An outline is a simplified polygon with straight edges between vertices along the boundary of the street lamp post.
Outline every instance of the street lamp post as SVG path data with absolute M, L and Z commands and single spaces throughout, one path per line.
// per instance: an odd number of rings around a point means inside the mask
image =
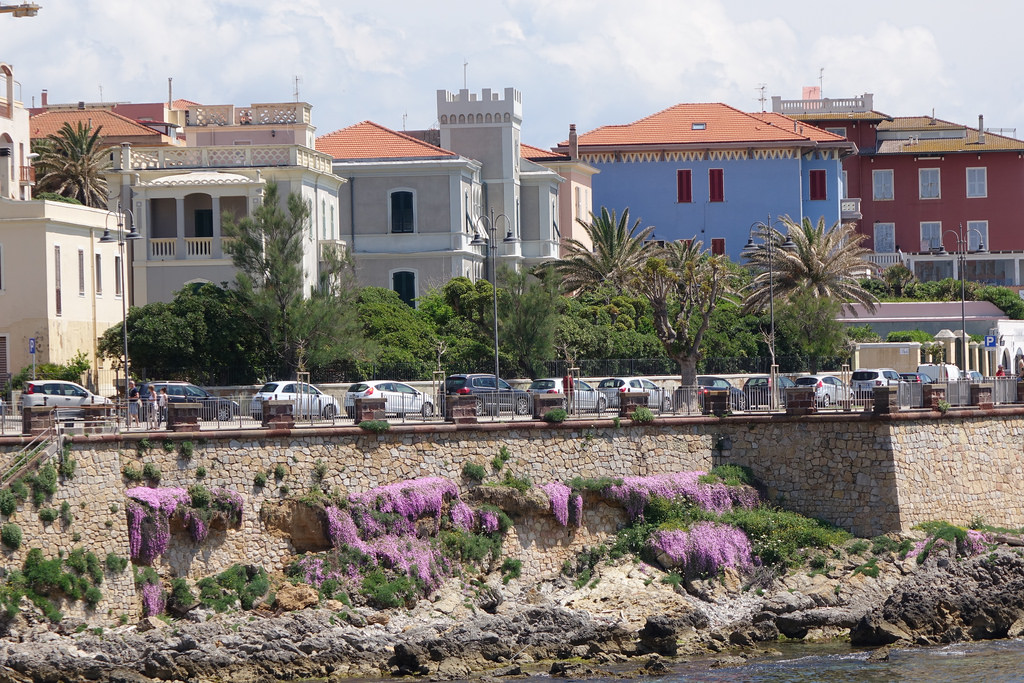
M 118 275 L 121 281 L 123 354 L 124 382 L 124 396 L 127 401 L 129 370 L 129 362 L 127 332 L 126 323 L 127 319 L 128 279 L 128 270 L 126 260 L 126 245 L 128 241 L 140 239 L 141 235 L 136 231 L 134 217 L 130 209 L 123 207 L 119 200 L 117 210 L 109 212 L 115 214 L 117 219 L 117 233 L 116 237 L 111 234 L 109 228 L 105 228 L 104 233 L 100 239 L 99 243 L 110 243 L 117 242 L 121 263 Z M 124 232 L 124 223 L 126 213 L 130 221 L 130 229 L 128 233 Z
M 985 252 L 984 237 L 979 230 L 972 228 L 964 230 L 963 223 L 959 223 L 957 230 L 947 230 L 943 233 L 952 235 L 956 243 L 956 254 L 961 285 L 962 359 L 962 370 L 966 373 L 968 369 L 968 335 L 966 329 L 965 294 L 965 283 L 966 257 L 968 253 L 974 253 L 969 250 L 969 240 L 972 232 L 978 235 L 978 247 L 977 252 Z M 943 245 L 941 253 L 946 253 Z
M 759 230 L 766 247 L 769 278 L 769 299 L 770 321 L 769 349 L 773 367 L 775 364 L 775 329 L 774 306 L 774 279 L 773 258 L 775 249 L 780 248 L 786 251 L 792 251 L 796 249 L 796 245 L 787 234 L 786 240 L 780 245 L 776 245 L 776 237 L 781 234 L 771 225 L 771 219 L 769 214 L 768 222 L 756 222 L 751 225 L 747 243 L 740 254 L 749 259 L 757 252 L 757 246 L 754 239 L 754 230 Z
M 490 263 L 493 305 L 493 331 L 495 391 L 499 389 L 498 385 L 499 377 L 499 345 L 497 307 L 497 275 L 496 271 L 497 261 L 496 219 L 504 218 L 507 230 L 503 242 L 508 243 L 516 241 L 512 229 L 510 219 L 503 213 L 496 216 L 492 208 L 490 216 L 482 215 L 475 220 L 477 224 L 473 240 L 469 242 L 471 246 L 486 246 L 490 256 Z M 483 237 L 480 230 L 481 225 L 483 229 Z

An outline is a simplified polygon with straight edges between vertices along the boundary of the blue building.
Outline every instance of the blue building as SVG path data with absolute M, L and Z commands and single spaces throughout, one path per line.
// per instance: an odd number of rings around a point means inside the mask
M 632 219 L 641 218 L 643 226 L 655 225 L 655 239 L 670 241 L 696 237 L 715 253 L 725 253 L 737 261 L 749 237 L 751 224 L 787 215 L 796 220 L 824 218 L 829 226 L 841 218 L 840 201 L 845 193 L 841 159 L 857 150 L 846 138 L 776 113 L 745 113 L 724 104 L 680 104 L 629 124 L 605 126 L 570 139 L 555 148 L 599 169 L 592 181 L 595 212 L 604 206 L 619 213 L 628 208 Z

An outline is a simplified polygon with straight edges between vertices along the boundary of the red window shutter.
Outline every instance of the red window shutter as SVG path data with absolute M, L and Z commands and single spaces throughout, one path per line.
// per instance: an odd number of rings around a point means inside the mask
M 724 202 L 724 169 L 709 169 L 709 202 Z
M 823 200 L 827 199 L 827 174 L 825 170 L 810 170 L 810 200 Z
M 677 171 L 677 203 L 692 203 L 692 193 L 691 170 L 687 169 L 681 169 Z
M 712 255 L 725 255 L 725 238 L 713 238 L 711 241 L 711 251 Z

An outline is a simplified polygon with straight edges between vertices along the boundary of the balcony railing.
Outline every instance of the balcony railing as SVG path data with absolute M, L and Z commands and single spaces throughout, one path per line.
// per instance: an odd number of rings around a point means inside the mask
M 34 185 L 36 178 L 35 169 L 31 166 L 20 166 L 20 179 L 22 184 Z
M 185 237 L 184 241 L 185 247 L 185 258 L 189 259 L 208 258 L 212 257 L 213 238 L 207 237 Z M 176 238 L 149 238 L 149 259 L 178 259 Z
M 131 170 L 221 168 L 246 168 L 284 166 L 299 166 L 326 173 L 332 173 L 332 159 L 329 155 L 298 145 L 233 145 L 229 146 L 212 146 L 192 148 L 133 148 L 131 152 Z
M 870 261 L 883 270 L 890 266 L 903 263 L 903 255 L 900 253 L 893 252 L 891 253 L 870 253 L 865 256 L 866 260 Z
M 790 115 L 801 114 L 836 113 L 858 113 L 869 112 L 873 110 L 873 94 L 867 92 L 863 95 L 850 98 L 832 98 L 789 100 L 784 100 L 779 96 L 772 96 L 772 108 L 773 112 Z
M 310 107 L 303 103 L 276 103 L 274 104 L 256 104 L 248 107 L 229 105 L 198 105 L 187 109 L 187 125 L 199 127 L 213 126 L 306 124 L 310 122 Z
M 150 238 L 149 242 L 150 246 L 150 258 L 156 259 L 165 258 L 176 258 L 176 238 Z
M 212 253 L 212 238 L 206 237 L 200 238 L 184 238 L 186 249 L 186 258 L 209 258 Z

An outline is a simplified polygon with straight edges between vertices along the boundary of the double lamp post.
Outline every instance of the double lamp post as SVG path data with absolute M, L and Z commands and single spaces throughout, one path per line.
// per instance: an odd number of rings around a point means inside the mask
M 141 238 L 135 227 L 134 217 L 130 209 L 123 207 L 119 200 L 116 211 L 108 211 L 108 218 L 111 213 L 116 214 L 117 224 L 116 236 L 112 235 L 110 230 L 106 227 L 99 242 L 105 244 L 117 242 L 120 259 L 120 264 L 117 274 L 120 284 L 120 291 L 122 303 L 122 327 L 124 382 L 124 396 L 127 401 L 128 387 L 128 380 L 130 376 L 127 331 L 126 321 L 127 323 L 128 275 L 129 271 L 126 260 L 126 247 L 127 243 Z M 125 233 L 124 229 L 126 215 L 129 219 L 130 232 Z
M 497 304 L 497 253 L 496 220 L 504 219 L 506 227 L 506 233 L 502 243 L 512 243 L 516 241 L 510 219 L 503 213 L 495 215 L 493 208 L 489 216 L 481 215 L 476 220 L 475 233 L 470 246 L 486 246 L 490 256 L 490 280 L 492 285 L 493 313 L 494 372 L 495 380 L 495 391 L 499 390 L 499 346 Z

